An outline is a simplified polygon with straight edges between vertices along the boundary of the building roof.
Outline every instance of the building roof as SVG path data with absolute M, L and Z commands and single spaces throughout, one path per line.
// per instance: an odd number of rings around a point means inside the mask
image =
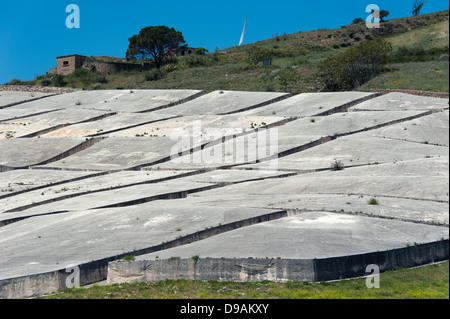
M 68 55 L 56 57 L 57 59 L 71 57 L 75 56 L 84 57 L 83 55 L 75 54 L 70 54 L 72 55 Z

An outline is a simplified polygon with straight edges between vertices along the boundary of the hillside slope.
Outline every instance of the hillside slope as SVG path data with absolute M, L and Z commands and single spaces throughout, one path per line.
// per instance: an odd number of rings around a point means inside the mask
M 178 58 L 175 64 L 165 66 L 161 71 L 153 70 L 146 73 L 134 72 L 123 72 L 106 77 L 98 74 L 87 74 L 83 72 L 65 77 L 62 84 L 72 87 L 90 89 L 196 89 L 208 92 L 216 90 L 271 91 L 296 93 L 321 91 L 323 87 L 317 77 L 317 65 L 325 59 L 341 54 L 351 46 L 382 36 L 393 44 L 392 60 L 384 73 L 356 90 L 383 89 L 410 89 L 448 92 L 448 85 L 449 10 L 419 16 L 388 20 L 378 29 L 368 29 L 364 23 L 352 23 L 335 30 L 324 29 L 280 35 L 276 35 L 270 39 L 238 47 L 234 47 L 200 56 L 196 55 Z M 247 63 L 249 52 L 253 47 L 270 50 L 274 63 L 268 67 L 263 67 L 261 63 L 253 67 Z M 25 84 L 41 85 L 47 76 L 42 76 Z

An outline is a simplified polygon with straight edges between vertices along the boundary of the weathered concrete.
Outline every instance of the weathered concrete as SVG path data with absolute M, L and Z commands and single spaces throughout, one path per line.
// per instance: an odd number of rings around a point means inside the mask
M 113 284 L 129 282 L 156 282 L 171 279 L 230 281 L 238 282 L 261 281 L 265 280 L 283 282 L 290 280 L 316 282 L 348 278 L 369 275 L 366 271 L 367 265 L 377 265 L 381 272 L 402 268 L 412 267 L 448 259 L 448 240 L 418 245 L 381 252 L 377 252 L 341 257 L 306 259 L 295 259 L 267 258 L 263 259 L 247 258 L 201 258 L 195 255 L 189 259 L 153 260 L 141 260 L 130 262 L 117 261 L 109 263 L 107 284 Z
M 448 239 L 448 228 L 442 227 L 359 216 L 355 216 L 322 212 L 305 212 L 297 215 L 250 226 L 246 228 L 224 233 L 184 247 L 178 247 L 137 257 L 138 260 L 155 260 L 157 255 L 159 259 L 168 259 L 172 257 L 180 257 L 186 259 L 194 256 L 216 258 L 263 258 L 303 259 L 326 258 L 361 254 L 366 253 L 407 247 L 419 243 L 425 243 Z
M 89 146 L 85 139 L 79 138 L 62 138 L 49 140 L 36 138 L 38 139 L 24 139 L 26 140 L 16 139 L 0 140 L 0 148 L 2 151 L 0 154 L 0 166 L 3 166 L 17 168 L 25 168 L 29 166 L 42 164 L 43 162 L 55 160 L 60 157 L 62 158 L 70 155 Z
M 137 131 L 150 123 L 158 123 L 169 118 L 173 118 L 173 116 L 167 115 L 144 114 L 130 113 L 121 113 L 109 116 L 96 121 L 71 125 L 66 127 L 61 128 L 52 132 L 42 135 L 43 138 L 64 137 L 112 136 L 119 136 L 116 132 L 129 131 L 133 128 Z M 131 137 L 136 136 L 137 132 L 132 135 L 127 135 Z M 139 134 L 144 135 L 145 131 L 143 132 Z
M 350 108 L 350 111 L 391 111 L 414 110 L 444 110 L 449 108 L 449 100 L 447 99 L 419 96 L 396 92 L 384 95 L 362 103 Z
M 448 100 L 394 94 L 377 97 L 359 92 L 302 95 L 293 97 L 280 93 L 236 92 L 215 92 L 202 96 L 200 91 L 119 90 L 71 93 L 23 103 L 0 110 L 0 163 L 0 298 L 30 297 L 65 288 L 70 264 L 79 266 L 81 285 L 107 279 L 108 263 L 129 255 L 141 258 L 155 270 L 144 274 L 137 263 L 121 263 L 114 276 L 119 280 L 134 280 L 132 276 L 156 280 L 163 277 L 244 280 L 329 280 L 362 275 L 368 263 L 378 264 L 381 270 L 418 265 L 448 258 L 449 194 L 449 141 Z M 330 169 L 333 161 L 341 161 L 345 169 L 335 171 Z M 165 262 L 159 259 L 179 256 L 185 260 Z
M 10 171 L 0 174 L 0 198 L 7 196 L 20 194 L 22 192 L 32 189 L 38 189 L 48 187 L 48 185 L 56 186 L 56 184 L 84 178 L 88 176 L 94 177 L 91 172 L 63 171 L 59 171 L 51 170 L 44 172 L 36 170 L 13 170 L 15 171 Z
M 211 135 L 219 133 L 219 137 L 235 134 L 240 134 L 251 131 L 258 127 L 266 127 L 284 121 L 285 117 L 240 116 L 242 115 L 201 115 L 197 116 L 178 116 L 175 118 L 166 120 L 108 134 L 110 137 L 133 137 L 137 135 L 142 136 L 161 136 L 176 137 L 177 141 L 179 136 L 189 134 L 190 137 L 196 137 L 204 135 L 206 140 Z M 156 116 L 153 112 L 148 115 Z
M 242 114 L 265 116 L 277 116 L 300 117 L 313 116 L 342 110 L 344 108 L 349 107 L 359 102 L 376 97 L 376 95 L 372 93 L 356 92 L 342 92 L 338 93 L 305 93 L 297 95 L 279 102 L 248 111 Z
M 200 167 L 215 168 L 230 165 L 240 165 L 264 159 L 273 155 L 272 149 L 281 157 L 315 148 L 334 139 L 349 135 L 358 134 L 413 118 L 422 116 L 425 112 L 358 112 L 333 114 L 328 116 L 298 119 L 277 127 L 271 128 L 262 133 L 255 131 L 226 141 L 221 145 L 203 150 L 201 155 L 191 154 L 180 157 L 177 161 L 172 160 L 162 164 L 158 163 L 158 167 L 169 169 L 183 169 L 187 167 L 202 168 Z M 218 159 L 214 156 L 214 162 L 203 161 L 204 157 L 208 158 L 210 153 L 216 154 L 218 152 L 223 154 Z M 259 138 L 264 138 L 264 142 L 260 145 Z M 253 154 L 258 154 L 254 159 L 249 157 Z M 195 162 L 195 157 L 203 159 Z M 242 152 L 246 156 L 239 156 Z M 368 151 L 364 147 L 364 152 Z
M 52 109 L 48 110 L 44 109 L 38 110 L 40 109 L 34 109 L 32 110 L 15 107 L 16 108 L 12 108 L 0 109 L 0 122 L 15 120 L 17 120 L 21 119 L 40 114 L 45 114 L 45 113 L 57 111 L 59 109 Z
M 393 163 L 350 168 L 340 171 L 325 171 L 292 176 L 284 178 L 283 183 L 273 180 L 257 181 L 228 186 L 223 189 L 219 189 L 203 192 L 196 196 L 206 196 L 226 192 L 228 196 L 239 195 L 250 192 L 254 194 L 264 194 L 268 196 L 275 194 L 284 194 L 288 193 L 297 194 L 356 194 L 370 196 L 382 196 L 448 202 L 449 173 L 448 173 L 447 159 L 441 163 L 441 167 L 447 167 L 444 171 L 429 174 L 421 163 L 407 162 L 401 171 L 402 166 L 397 163 Z M 375 172 L 370 175 L 370 171 Z
M 373 136 L 383 137 L 392 140 L 402 140 L 420 143 L 437 145 L 450 146 L 449 139 L 449 110 L 436 113 L 409 121 L 389 126 L 372 131 Z
M 203 93 L 197 90 L 108 90 L 104 91 L 82 91 L 45 98 L 44 100 L 26 103 L 20 105 L 29 109 L 42 108 L 59 108 L 84 109 L 99 110 L 107 112 L 145 112 L 151 110 L 160 109 L 174 105 L 192 99 Z
M 105 193 L 109 195 L 108 191 L 117 190 L 122 194 L 120 190 L 128 187 L 135 186 L 144 190 L 136 193 L 141 194 L 150 186 L 154 192 L 160 187 L 158 183 L 178 178 L 184 175 L 190 175 L 192 171 L 149 171 L 145 172 L 124 171 L 120 171 L 109 174 L 105 174 L 102 172 L 95 174 L 84 174 L 92 177 L 79 179 L 72 181 L 67 181 L 59 186 L 54 182 L 49 184 L 45 187 L 41 186 L 34 189 L 34 180 L 27 183 L 28 190 L 2 199 L 0 196 L 0 212 L 13 210 L 19 212 L 21 212 L 26 209 L 81 196 L 99 193 L 98 196 L 103 197 Z M 45 171 L 45 174 L 54 175 L 60 174 L 59 176 L 63 177 L 65 171 L 51 171 Z M 7 219 L 16 218 L 15 214 L 5 214 L 5 216 L 0 215 L 0 220 Z M 2 182 L 5 191 L 13 190 L 10 183 Z M 90 200 L 84 203 L 95 203 Z M 27 216 L 20 213 L 20 217 Z M 40 171 L 39 175 L 44 175 Z M 48 212 L 43 209 L 43 213 Z M 175 186 L 174 193 L 177 190 Z M 64 207 L 65 203 L 60 206 Z
M 50 95 L 49 93 L 31 92 L 8 91 L 4 91 L 0 90 L 0 109 L 7 107 L 9 107 L 20 104 L 27 101 L 36 100 L 46 97 Z
M 445 159 L 449 153 L 448 147 L 438 146 L 421 143 L 412 143 L 407 141 L 386 139 L 372 136 L 372 132 L 370 133 L 347 136 L 298 152 L 282 157 L 278 159 L 278 167 L 284 170 L 297 170 L 304 171 L 322 169 L 329 169 L 335 161 L 339 161 L 346 167 L 380 164 L 393 163 L 410 160 L 431 158 L 438 159 L 440 158 Z M 256 169 L 263 168 L 268 164 L 264 163 L 259 164 L 243 165 L 237 167 L 248 169 Z M 374 135 L 378 135 L 376 131 Z
M 219 233 L 265 221 L 286 216 L 285 212 L 268 209 L 243 208 L 173 205 L 164 201 L 126 207 L 79 211 L 35 217 L 0 227 L 0 279 L 14 278 L 33 273 L 44 273 L 57 270 L 74 264 L 79 265 L 94 260 L 100 260 L 122 255 L 136 255 L 169 248 L 210 237 Z M 103 267 L 108 265 L 104 262 Z
M 157 162 L 164 158 L 170 157 L 170 150 L 176 142 L 167 137 L 145 137 L 143 138 L 107 138 L 92 146 L 68 158 L 43 166 L 47 168 L 89 170 L 121 170 L 144 164 Z M 55 139 L 42 139 L 52 141 Z
M 112 113 L 100 112 L 101 111 L 65 109 L 57 111 L 14 120 L 6 121 L 0 123 L 0 131 L 9 132 L 16 137 L 33 137 L 38 136 L 42 137 L 47 132 L 52 132 L 60 127 L 64 127 L 73 124 L 87 122 L 93 122 L 112 115 Z M 63 136 L 64 137 L 70 137 L 68 136 Z
M 159 113 L 166 113 L 186 116 L 191 115 L 220 115 L 236 113 L 251 109 L 255 109 L 262 106 L 280 101 L 291 96 L 290 94 L 284 93 L 258 92 L 217 91 L 215 91 L 202 96 L 192 101 L 161 111 L 156 111 Z

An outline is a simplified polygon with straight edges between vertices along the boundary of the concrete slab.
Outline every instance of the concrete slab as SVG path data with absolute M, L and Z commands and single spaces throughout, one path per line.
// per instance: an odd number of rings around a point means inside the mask
M 107 92 L 104 101 L 99 101 L 95 103 L 91 103 L 87 102 L 89 108 L 106 111 L 129 112 L 149 112 L 155 110 L 168 108 L 168 107 L 192 100 L 202 95 L 204 93 L 199 90 L 132 90 L 126 91 L 127 90 L 119 92 Z M 80 100 L 83 104 L 84 97 Z M 96 96 L 97 99 L 98 94 Z
M 118 138 L 107 138 L 92 146 L 87 149 L 62 160 L 47 165 L 41 166 L 47 168 L 89 170 L 120 170 L 127 169 L 132 167 L 156 162 L 170 155 L 170 151 L 172 147 L 176 142 L 166 138 L 160 137 L 156 138 L 152 137 L 138 138 Z M 44 139 L 47 140 L 55 140 L 53 139 Z
M 373 135 L 390 139 L 396 139 L 420 143 L 449 146 L 449 110 L 436 113 L 406 122 L 393 125 L 376 130 L 372 132 Z
M 14 108 L 10 108 L 0 109 L 0 122 L 7 121 L 16 120 L 39 114 L 56 111 L 57 109 L 32 109 L 32 110 L 15 107 Z
M 0 91 L 0 109 L 7 106 L 14 105 L 24 102 L 28 101 L 45 97 L 50 95 L 52 95 L 47 93 L 33 92 L 29 92 L 9 91 Z
M 359 104 L 351 108 L 350 111 L 381 111 L 424 110 L 444 110 L 449 108 L 449 100 L 447 99 L 419 96 L 396 92 L 390 93 Z
M 193 137 L 212 135 L 218 133 L 219 137 L 242 133 L 251 131 L 258 127 L 265 127 L 275 123 L 285 121 L 284 117 L 243 116 L 237 115 L 201 115 L 197 116 L 181 116 L 163 121 L 149 124 L 109 134 L 109 136 L 131 137 L 143 135 L 146 136 L 150 135 L 155 136 L 171 136 L 177 139 L 180 136 L 187 134 Z M 153 112 L 148 115 L 155 116 Z
M 376 96 L 375 94 L 362 92 L 341 92 L 337 93 L 302 93 L 281 101 L 242 113 L 244 114 L 262 116 L 276 116 L 299 117 L 313 116 L 337 110 L 338 108 L 352 104 L 361 102 Z
M 279 169 L 288 170 L 297 170 L 304 171 L 322 169 L 329 169 L 335 161 L 339 161 L 346 167 L 352 166 L 388 163 L 419 159 L 443 157 L 448 156 L 449 151 L 448 147 L 436 146 L 429 144 L 421 144 L 398 140 L 382 138 L 370 135 L 378 135 L 377 132 L 372 131 L 367 133 L 347 136 L 322 144 L 312 148 L 283 157 L 279 158 L 277 165 Z M 249 169 L 258 169 L 266 167 L 267 163 L 254 164 L 238 166 L 238 168 Z M 383 132 L 380 128 L 379 132 Z
M 18 216 L 25 216 L 45 214 L 55 212 L 94 209 L 109 207 L 123 207 L 136 205 L 143 203 L 160 199 L 173 199 L 186 197 L 189 193 L 193 193 L 212 188 L 216 185 L 212 183 L 187 182 L 175 180 L 177 181 L 168 181 L 155 184 L 142 184 L 120 188 L 106 189 L 99 192 L 89 192 L 81 196 L 72 197 L 68 196 L 63 196 L 48 203 L 35 203 L 32 208 L 23 211 L 23 215 L 16 214 Z
M 39 273 L 43 273 L 60 269 L 64 269 L 70 265 L 100 260 L 104 258 L 113 258 L 122 254 L 135 254 L 140 250 L 144 251 L 160 245 L 166 242 L 181 240 L 182 237 L 209 229 L 218 228 L 214 232 L 221 232 L 220 225 L 234 224 L 243 220 L 247 220 L 277 213 L 273 210 L 243 208 L 197 207 L 174 205 L 163 201 L 159 204 L 151 203 L 124 208 L 94 210 L 96 211 L 80 211 L 63 214 L 36 217 L 5 226 L 0 228 L 0 279 L 10 278 Z
M 449 188 L 448 157 L 441 162 L 430 160 L 430 170 L 426 170 L 423 162 L 407 161 L 399 163 L 392 163 L 350 168 L 340 171 L 326 171 L 315 173 L 303 174 L 284 178 L 283 183 L 275 180 L 270 180 L 250 182 L 225 187 L 225 188 L 207 191 L 192 196 L 216 195 L 220 192 L 232 196 L 245 193 L 267 195 L 292 193 L 290 194 L 325 194 L 358 195 L 403 198 L 449 202 L 448 186 Z M 441 170 L 436 169 L 433 164 L 440 163 Z
M 58 129 L 59 127 L 83 122 L 94 122 L 101 119 L 101 118 L 110 116 L 112 113 L 80 109 L 81 110 L 67 109 L 52 112 L 15 120 L 5 121 L 0 124 L 0 131 L 9 132 L 15 137 L 30 137 L 38 135 L 44 135 L 46 131 L 52 131 Z M 62 136 L 66 138 L 71 136 Z M 0 139 L 2 136 L 0 133 Z
M 193 115 L 222 115 L 240 112 L 259 107 L 279 101 L 289 97 L 291 94 L 283 93 L 259 92 L 220 91 L 215 91 L 202 96 L 196 99 L 171 108 L 168 110 L 156 111 L 159 112 L 186 116 Z
M 39 138 L 17 138 L 9 131 L 8 138 L 0 141 L 0 297 L 26 297 L 65 288 L 66 269 L 70 264 L 80 265 L 82 285 L 106 279 L 108 263 L 127 255 L 139 256 L 153 253 L 151 261 L 144 257 L 142 265 L 154 266 L 156 251 L 159 257 L 184 257 L 173 268 L 169 261 L 160 262 L 161 275 L 169 268 L 177 276 L 191 275 L 185 270 L 208 271 L 203 265 L 222 267 L 222 262 L 230 263 L 237 278 L 273 280 L 304 279 L 307 264 L 314 270 L 308 278 L 315 281 L 319 272 L 339 264 L 341 270 L 332 272 L 332 279 L 363 275 L 367 262 L 389 267 L 410 267 L 448 257 L 449 193 L 449 141 L 448 101 L 393 94 L 361 102 L 374 97 L 367 93 L 311 94 L 291 97 L 281 93 L 237 92 L 215 92 L 199 97 L 197 91 L 123 91 L 80 92 L 50 97 L 0 110 L 1 127 L 10 122 L 20 126 L 16 131 L 37 133 L 35 128 L 51 128 Z M 281 276 L 249 276 L 274 267 Z M 336 159 L 344 163 L 344 170 L 333 171 L 329 168 Z M 114 116 L 102 117 L 109 112 L 120 112 Z M 298 276 L 286 276 L 293 268 Z M 190 152 L 202 144 L 203 151 Z M 135 271 L 122 265 L 124 273 Z M 360 103 L 346 112 L 347 107 L 356 102 Z M 207 280 L 208 272 L 198 277 Z M 374 197 L 377 205 L 368 203 Z M 198 262 L 190 257 L 200 255 Z
M 0 148 L 3 152 L 0 152 L 0 166 L 5 166 L 17 168 L 21 168 L 31 166 L 38 165 L 44 162 L 58 157 L 59 156 L 72 150 L 75 152 L 77 148 L 83 149 L 86 141 L 81 138 L 70 138 L 42 139 L 36 138 L 34 139 L 16 139 L 0 140 Z
M 194 98 L 199 95 L 202 91 L 194 90 L 102 90 L 100 91 L 82 91 L 49 97 L 42 101 L 37 101 L 26 103 L 20 106 L 30 109 L 40 108 L 44 107 L 49 109 L 54 108 L 87 109 L 99 110 L 109 112 L 119 111 L 122 112 L 143 112 L 162 108 Z
M 92 177 L 64 183 L 59 182 L 55 184 L 50 183 L 45 187 L 40 187 L 33 191 L 34 181 L 26 185 L 29 187 L 27 192 L 2 199 L 0 196 L 0 213 L 11 210 L 22 211 L 30 207 L 36 207 L 48 203 L 59 201 L 70 198 L 75 198 L 84 195 L 100 192 L 106 192 L 113 189 L 118 190 L 134 185 L 154 184 L 186 175 L 189 175 L 192 171 L 127 171 L 104 174 L 103 173 L 95 174 L 90 173 Z M 12 219 L 25 216 L 22 214 L 11 214 L 0 214 L 0 221 Z M 46 174 L 54 171 L 42 170 L 34 170 L 44 178 Z M 11 186 L 9 181 L 8 186 L 3 181 L 5 192 L 13 188 L 15 183 Z M 15 181 L 20 180 L 17 175 L 13 175 Z M 63 171 L 55 171 L 62 172 L 60 176 L 64 176 Z M 8 173 L 8 177 L 12 175 Z
M 46 171 L 34 170 L 16 170 L 0 173 L 0 198 L 8 194 L 14 194 L 28 190 L 66 181 L 94 175 L 90 172 L 72 171 L 59 171 L 50 170 Z
M 173 116 L 169 115 L 142 114 L 134 113 L 121 113 L 92 122 L 82 123 L 68 126 L 40 136 L 45 138 L 52 137 L 72 137 L 103 136 L 129 136 L 133 137 L 137 134 L 132 135 L 120 134 L 117 132 L 133 130 L 138 131 L 148 123 L 156 122 L 158 123 L 163 120 L 173 118 Z M 141 135 L 145 135 L 143 131 Z
M 448 228 L 364 217 L 336 214 L 324 212 L 309 212 L 259 224 L 225 233 L 197 242 L 182 247 L 178 247 L 137 257 L 138 260 L 146 260 L 167 259 L 174 257 L 180 257 L 186 259 L 196 256 L 200 258 L 263 258 L 304 259 L 325 258 L 354 255 L 390 249 L 402 248 L 420 243 L 437 241 L 449 238 Z
M 208 205 L 226 207 L 241 207 L 268 208 L 286 210 L 290 212 L 321 211 L 352 215 L 373 217 L 442 226 L 449 226 L 449 212 L 448 203 L 389 197 L 377 197 L 378 205 L 370 205 L 369 202 L 372 197 L 365 195 L 315 194 L 297 194 L 288 192 L 285 194 L 271 194 L 270 196 L 264 195 L 245 193 L 231 196 L 221 195 L 199 196 L 188 196 L 188 198 L 177 201 L 196 206 Z
M 224 185 L 228 184 L 239 183 L 247 181 L 268 179 L 285 177 L 289 175 L 289 172 L 279 171 L 268 171 L 260 170 L 256 171 L 244 170 L 219 170 L 208 171 L 200 174 L 193 174 L 192 176 L 184 177 L 179 180 L 184 182 L 189 181 L 205 183 L 219 183 Z M 145 171 L 150 171 L 149 169 L 145 169 Z
M 279 157 L 319 146 L 324 143 L 328 143 L 334 138 L 348 134 L 355 134 L 390 124 L 421 116 L 424 112 L 355 112 L 351 113 L 341 113 L 328 116 L 298 119 L 264 131 L 254 131 L 234 139 L 228 140 L 220 145 L 208 147 L 202 150 L 200 154 L 193 153 L 158 165 L 159 167 L 167 169 L 182 169 L 188 166 L 195 168 L 215 168 L 230 165 L 238 165 L 257 162 L 277 153 Z M 267 163 L 263 163 L 257 167 L 268 169 Z M 220 152 L 222 156 L 215 156 Z M 213 160 L 207 160 L 213 156 Z

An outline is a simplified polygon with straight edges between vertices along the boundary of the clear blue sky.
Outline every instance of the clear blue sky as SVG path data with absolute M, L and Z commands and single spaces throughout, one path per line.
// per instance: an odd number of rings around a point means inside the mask
M 246 16 L 249 17 L 244 45 L 250 43 L 270 38 L 275 34 L 291 33 L 325 28 L 332 29 L 351 22 L 356 16 L 365 19 L 368 15 L 365 11 L 367 4 L 376 4 L 382 9 L 390 11 L 392 18 L 411 16 L 413 0 L 342 0 L 338 1 L 324 0 L 309 1 L 299 0 L 280 0 L 276 1 L 258 0 L 195 1 L 163 0 L 158 1 L 150 0 L 121 1 L 115 0 L 17 0 L 0 2 L 0 84 L 15 78 L 26 80 L 34 79 L 35 75 L 43 74 L 56 64 L 55 56 L 73 54 L 124 57 L 128 44 L 128 38 L 138 33 L 140 29 L 147 26 L 166 25 L 181 31 L 189 45 L 205 47 L 212 51 L 217 47 L 224 49 L 238 44 Z M 80 29 L 67 29 L 66 24 L 66 7 L 71 3 L 80 6 Z M 421 13 L 445 10 L 449 9 L 448 0 L 428 0 Z

